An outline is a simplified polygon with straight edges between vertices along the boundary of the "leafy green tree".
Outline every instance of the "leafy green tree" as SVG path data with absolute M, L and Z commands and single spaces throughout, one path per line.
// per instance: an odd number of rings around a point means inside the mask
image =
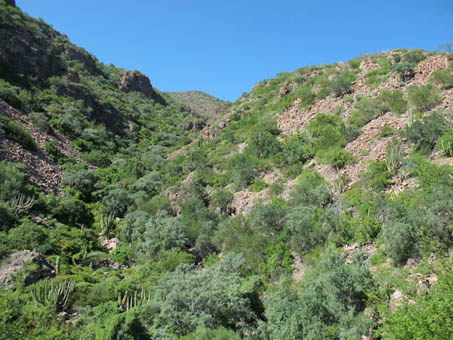
M 181 265 L 173 272 L 165 274 L 158 284 L 155 298 L 160 307 L 160 311 L 156 321 L 158 327 L 166 327 L 179 335 L 184 335 L 194 331 L 199 327 L 215 328 L 221 326 L 230 328 L 244 326 L 252 322 L 254 314 L 246 294 L 242 288 L 243 280 L 238 273 L 239 268 L 243 265 L 244 261 L 240 255 L 227 254 L 217 263 L 210 267 L 200 270 L 190 265 Z

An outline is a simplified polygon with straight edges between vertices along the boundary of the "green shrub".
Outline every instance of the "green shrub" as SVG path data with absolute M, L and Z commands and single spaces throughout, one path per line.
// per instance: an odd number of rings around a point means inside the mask
M 261 322 L 259 329 L 260 337 L 264 339 L 286 339 L 291 340 L 302 339 L 306 340 L 329 339 L 360 339 L 362 335 L 366 334 L 372 324 L 363 314 L 368 292 L 372 290 L 374 285 L 372 275 L 363 263 L 354 263 L 345 265 L 343 256 L 330 252 L 321 260 L 305 283 L 303 290 L 300 294 L 283 284 L 265 300 L 265 308 L 266 323 Z
M 286 213 L 281 201 L 276 201 L 265 205 L 257 204 L 252 210 L 249 215 L 252 228 L 255 228 L 261 232 L 265 233 L 269 235 L 274 235 L 278 233 L 282 230 L 285 219 Z
M 241 189 L 246 187 L 251 184 L 256 174 L 257 162 L 256 160 L 244 154 L 236 154 L 231 158 L 229 163 L 231 175 L 232 178 L 237 187 Z
M 343 96 L 351 92 L 351 86 L 355 78 L 354 74 L 351 72 L 343 72 L 339 74 L 330 82 L 330 89 L 333 94 L 337 97 Z
M 331 147 L 335 146 L 342 147 L 346 145 L 346 139 L 342 132 L 345 131 L 344 123 L 340 117 L 335 115 L 328 115 L 320 113 L 310 122 L 311 123 L 307 126 L 307 130 L 312 138 L 312 143 L 315 151 L 323 151 Z
M 48 133 L 52 133 L 52 129 L 48 121 L 48 118 L 45 113 L 41 112 L 33 112 L 28 116 L 33 123 L 33 125 L 37 127 L 44 132 Z
M 403 81 L 407 81 L 413 78 L 415 74 L 415 68 L 413 64 L 406 62 L 399 62 L 395 64 L 394 64 L 392 68 L 392 71 L 400 75 Z
M 19 97 L 18 97 L 20 89 L 17 87 L 12 85 L 6 81 L 2 79 L 0 79 L 0 98 L 12 106 L 18 108 L 22 105 L 21 104 Z
M 408 96 L 410 104 L 415 106 L 416 110 L 422 112 L 428 111 L 433 108 L 437 105 L 442 102 L 442 97 L 440 91 L 432 85 L 428 84 L 429 85 L 420 85 L 422 86 L 411 85 L 408 89 Z
M 249 153 L 255 157 L 260 158 L 268 158 L 276 154 L 280 151 L 281 147 L 276 137 L 267 131 L 259 131 L 253 134 L 248 143 L 248 147 L 246 148 L 246 152 Z
M 438 340 L 451 338 L 451 334 L 453 334 L 453 321 L 451 317 L 453 314 L 453 275 L 451 271 L 447 271 L 439 275 L 439 280 L 433 288 L 426 294 L 418 294 L 415 298 L 414 304 L 410 301 L 404 301 L 403 304 L 394 311 L 387 311 L 382 319 L 382 324 L 377 331 L 376 335 L 389 340 L 424 339 L 434 339 Z
M 443 155 L 444 155 L 448 157 L 453 157 L 453 131 L 448 131 L 438 138 L 438 139 L 436 143 L 435 149 L 440 150 L 442 151 Z
M 4 161 L 0 161 L 0 202 L 3 201 L 9 200 L 17 196 L 25 190 L 25 181 L 24 166 L 11 163 L 3 160 Z
M 397 130 L 397 129 L 391 126 L 387 125 L 386 125 L 381 128 L 377 137 L 379 138 L 383 138 L 391 136 L 396 134 Z
M 451 123 L 446 120 L 441 112 L 434 112 L 430 115 L 425 117 L 422 120 L 418 120 L 410 126 L 407 126 L 404 132 L 404 134 L 408 139 L 411 142 L 416 145 L 416 149 L 421 152 L 426 154 L 431 152 L 435 146 L 440 136 L 446 133 L 452 129 Z
M 381 91 L 380 95 L 380 99 L 382 100 L 384 106 L 388 107 L 388 111 L 390 111 L 396 114 L 396 115 L 400 115 L 407 111 L 407 102 L 404 100 L 402 91 L 396 90 L 392 92 L 385 91 Z
M 297 184 L 291 192 L 290 197 L 289 206 L 310 205 L 319 206 L 326 202 L 330 199 L 330 194 L 329 190 L 325 181 L 316 171 L 310 170 L 305 170 L 301 175 Z
M 361 127 L 382 114 L 386 112 L 387 108 L 383 104 L 381 98 L 369 99 L 366 97 L 360 97 L 354 105 L 354 109 L 351 114 L 347 121 L 348 124 L 358 127 Z
M 331 165 L 337 169 L 341 169 L 350 164 L 354 161 L 354 156 L 350 152 L 346 151 L 338 147 L 334 147 L 327 150 L 318 152 L 316 155 L 319 162 Z
M 181 340 L 241 340 L 240 335 L 236 333 L 232 330 L 221 327 L 215 329 L 211 329 L 202 327 L 199 327 L 195 332 L 181 338 Z
M 331 229 L 330 225 L 325 223 L 325 221 L 322 208 L 310 205 L 311 206 L 304 206 L 300 206 L 289 208 L 286 218 L 285 230 L 287 231 L 292 248 L 300 252 L 306 252 L 318 245 L 324 243 Z
M 4 131 L 7 138 L 12 140 L 23 146 L 26 149 L 33 152 L 37 150 L 37 146 L 32 137 L 23 127 L 14 121 L 0 115 L 0 128 Z
M 363 187 L 377 191 L 381 191 L 385 189 L 391 182 L 391 175 L 389 171 L 385 162 L 374 162 L 370 161 L 368 168 L 365 172 L 360 175 L 360 182 Z
M 448 89 L 453 88 L 453 63 L 450 63 L 450 64 L 449 68 L 441 70 L 438 70 L 432 73 L 431 80 L 435 83 L 441 85 L 443 89 Z
M 400 222 L 390 222 L 384 224 L 383 229 L 384 248 L 388 256 L 392 258 L 397 265 L 405 264 L 408 258 L 417 254 L 417 239 L 415 235 L 414 228 L 406 223 Z
M 48 236 L 46 231 L 47 230 L 30 221 L 28 221 L 23 223 L 19 226 L 15 228 L 10 229 L 8 235 L 8 245 L 10 249 L 19 250 L 35 250 L 43 254 L 45 254 L 51 250 L 51 246 L 48 241 Z
M 103 168 L 108 167 L 111 163 L 109 156 L 110 155 L 104 151 L 106 150 L 102 150 L 96 149 L 87 153 L 83 153 L 81 157 L 82 159 L 92 165 Z
M 210 267 L 200 270 L 191 265 L 181 265 L 175 271 L 164 274 L 157 287 L 155 299 L 160 308 L 156 321 L 158 326 L 167 328 L 179 335 L 185 335 L 196 330 L 199 326 L 213 328 L 221 326 L 226 327 L 232 327 L 252 321 L 255 316 L 251 308 L 249 300 L 242 286 L 244 280 L 237 274 L 244 261 L 240 255 L 227 254 L 217 263 Z
M 402 59 L 403 62 L 406 62 L 415 65 L 424 60 L 425 58 L 426 60 L 426 56 L 423 51 L 416 49 L 414 49 L 403 54 Z
M 68 162 L 74 163 L 75 162 L 71 157 L 64 154 L 56 147 L 56 143 L 53 141 L 48 141 L 43 145 L 43 149 L 52 160 L 59 165 L 63 165 Z
M 106 215 L 112 214 L 116 217 L 122 217 L 132 202 L 128 194 L 124 189 L 117 188 L 109 190 L 107 194 L 103 197 L 101 202 L 102 204 L 102 212 Z
M 68 186 L 75 189 L 81 193 L 84 200 L 90 200 L 91 195 L 96 188 L 95 185 L 99 181 L 99 177 L 93 170 L 81 169 L 69 169 L 64 172 L 64 175 L 62 181 L 62 186 Z

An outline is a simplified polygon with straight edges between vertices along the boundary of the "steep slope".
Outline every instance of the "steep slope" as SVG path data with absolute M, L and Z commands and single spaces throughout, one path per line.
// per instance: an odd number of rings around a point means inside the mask
M 399 50 L 357 58 L 344 63 L 307 67 L 262 81 L 210 121 L 202 113 L 153 88 L 149 79 L 138 71 L 127 71 L 103 64 L 43 22 L 27 16 L 14 6 L 14 0 L 0 0 L 0 34 L 3 38 L 0 53 L 0 272 L 4 286 L 0 288 L 0 339 L 266 339 L 446 339 L 453 332 L 452 305 L 453 138 L 452 105 L 453 70 L 451 53 Z M 192 94 L 198 102 L 206 95 Z

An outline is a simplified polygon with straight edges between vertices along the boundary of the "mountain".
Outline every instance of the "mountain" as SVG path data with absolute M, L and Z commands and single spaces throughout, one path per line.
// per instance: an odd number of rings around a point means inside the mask
M 260 82 L 233 103 L 226 103 L 196 90 L 184 93 L 162 92 L 153 87 L 148 77 L 136 70 L 126 70 L 104 64 L 46 24 L 23 13 L 12 1 L 0 0 L 0 244 L 0 339 L 448 339 L 453 330 L 452 262 L 453 172 L 453 54 L 403 49 L 361 56 L 346 62 L 300 68 Z
M 229 103 L 214 97 L 210 95 L 200 91 L 193 91 L 179 92 L 165 92 L 172 98 L 177 102 L 188 107 L 192 110 L 204 115 L 210 116 L 211 115 L 218 115 L 222 113 L 228 107 Z

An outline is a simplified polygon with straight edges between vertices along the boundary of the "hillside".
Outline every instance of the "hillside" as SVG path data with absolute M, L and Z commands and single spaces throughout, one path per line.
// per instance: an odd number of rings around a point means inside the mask
M 228 107 L 228 103 L 203 92 L 199 91 L 193 91 L 180 92 L 165 92 L 172 98 L 177 102 L 188 107 L 192 110 L 207 116 L 218 115 L 222 113 Z
M 317 339 L 448 339 L 453 332 L 452 276 L 453 252 L 453 54 L 404 49 L 363 56 L 342 63 L 305 67 L 260 82 L 236 101 L 228 105 L 202 92 L 164 93 L 153 87 L 148 77 L 135 70 L 124 70 L 103 63 L 42 21 L 27 16 L 11 1 L 0 0 L 0 122 L 0 339 Z

